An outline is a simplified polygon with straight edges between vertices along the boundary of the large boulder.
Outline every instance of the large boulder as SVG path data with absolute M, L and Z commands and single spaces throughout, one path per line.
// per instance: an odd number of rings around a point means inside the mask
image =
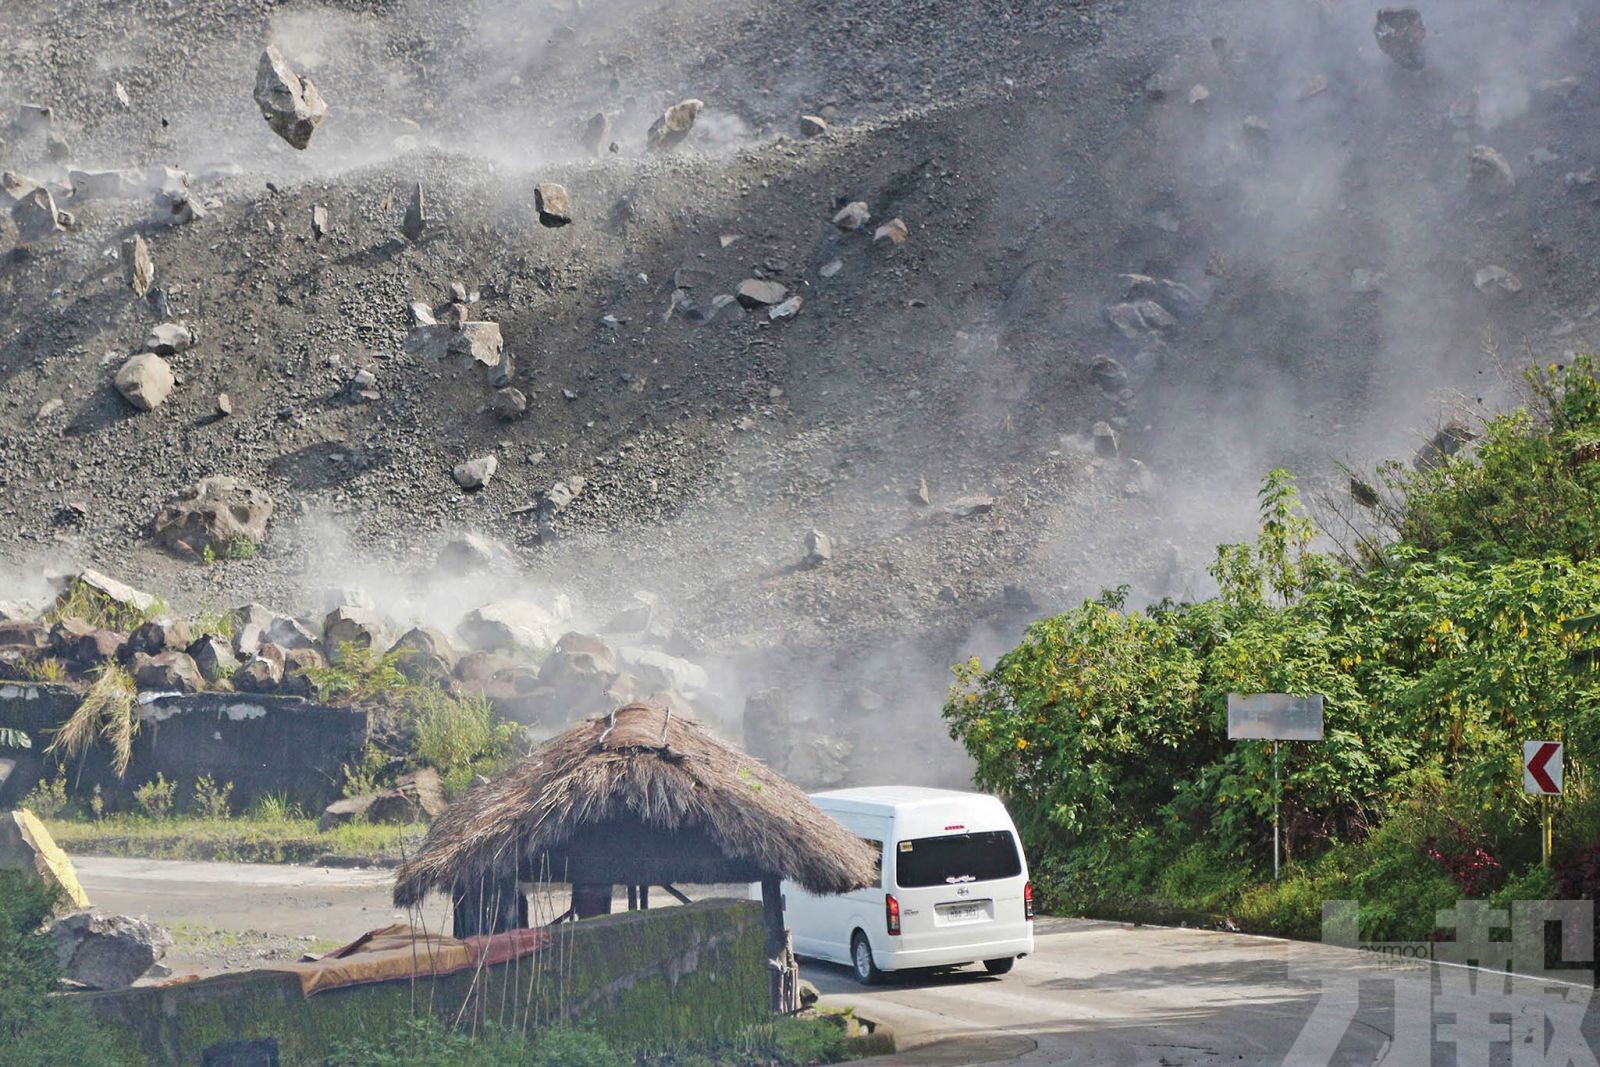
M 144 918 L 121 915 L 109 916 L 78 912 L 56 921 L 50 930 L 56 942 L 57 952 L 65 977 L 90 988 L 104 990 L 129 987 L 164 956 L 172 941 L 168 931 Z
M 259 60 L 254 99 L 272 130 L 297 150 L 304 150 L 327 112 L 327 105 L 310 79 L 299 77 L 276 47 L 268 45 Z
M 556 644 L 558 619 L 550 612 L 529 600 L 505 599 L 487 604 L 468 613 L 458 625 L 457 634 L 468 648 L 478 651 L 507 651 L 547 649 Z
M 647 690 L 673 690 L 688 693 L 708 688 L 709 680 L 705 669 L 689 661 L 654 649 L 622 648 L 618 654 L 622 668 L 636 677 Z
M 198 557 L 210 549 L 215 555 L 223 556 L 240 541 L 256 546 L 265 538 L 267 524 L 273 512 L 273 500 L 265 491 L 229 476 L 210 476 L 184 491 L 162 508 L 154 521 L 154 534 L 159 543 L 176 553 Z
M 292 648 L 284 650 L 284 667 L 283 676 L 278 688 L 279 693 L 313 698 L 318 695 L 318 686 L 309 672 L 326 667 L 327 662 L 316 648 Z
M 316 648 L 321 643 L 318 634 L 300 620 L 291 616 L 275 616 L 264 632 L 265 640 L 283 649 Z
M 169 395 L 175 383 L 175 377 L 168 362 L 153 353 L 145 352 L 133 356 L 124 362 L 114 378 L 115 389 L 132 405 L 140 411 L 149 412 L 161 404 Z
M 74 669 L 80 671 L 117 657 L 124 640 L 122 634 L 96 627 L 77 618 L 65 618 L 56 623 L 51 629 L 51 650 L 53 655 Z
M 56 608 L 62 611 L 69 610 L 74 606 L 113 608 L 128 612 L 141 613 L 150 611 L 156 604 L 155 596 L 136 589 L 93 569 L 85 569 L 66 579 L 56 602 Z
M 568 632 L 562 636 L 541 667 L 538 678 L 542 683 L 556 688 L 605 682 L 617 672 L 617 656 L 615 650 L 601 638 L 576 632 Z
M 79 882 L 70 859 L 56 844 L 44 826 L 30 810 L 20 809 L 0 813 L 0 869 L 31 871 L 47 884 L 60 891 L 62 903 L 73 908 L 87 908 L 90 900 Z
M 284 674 L 285 656 L 283 649 L 273 644 L 263 644 L 257 653 L 236 670 L 231 679 L 233 687 L 240 692 L 274 692 L 282 682 Z
M 0 621 L 0 648 L 17 648 L 33 652 L 42 651 L 50 647 L 50 628 L 39 622 L 22 620 Z
M 361 607 L 341 606 L 328 613 L 324 620 L 323 630 L 325 644 L 331 655 L 346 644 L 362 649 L 382 649 L 389 646 L 392 635 L 383 617 L 376 611 Z
M 423 768 L 400 776 L 393 788 L 379 793 L 366 810 L 366 820 L 375 823 L 393 823 L 406 824 L 434 819 L 447 808 L 442 782 L 433 768 Z
M 390 653 L 397 653 L 396 666 L 409 680 L 417 683 L 432 682 L 441 684 L 452 676 L 459 657 L 456 647 L 447 634 L 436 629 L 425 627 L 418 627 L 408 631 L 390 648 Z
M 140 689 L 164 692 L 195 693 L 205 689 L 206 680 L 195 662 L 187 653 L 180 651 L 168 651 L 152 656 L 141 653 L 134 656 L 131 668 L 136 683 Z
M 192 636 L 188 624 L 180 619 L 160 618 L 150 620 L 140 625 L 130 633 L 124 652 L 128 656 L 139 653 L 153 656 L 168 651 L 183 651 L 192 643 Z

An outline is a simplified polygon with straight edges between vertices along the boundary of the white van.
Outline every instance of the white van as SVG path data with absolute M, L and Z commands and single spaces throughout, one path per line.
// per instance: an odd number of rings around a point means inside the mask
M 842 895 L 817 897 L 786 881 L 783 886 L 786 924 L 792 932 L 796 954 L 850 965 L 862 982 L 872 983 L 887 971 L 982 962 L 991 975 L 1007 974 L 1016 959 L 1033 951 L 1032 892 L 1024 857 L 1012 820 L 999 799 L 981 794 L 919 787 L 889 786 L 844 789 L 813 794 L 810 799 L 823 811 L 879 851 L 879 884 Z

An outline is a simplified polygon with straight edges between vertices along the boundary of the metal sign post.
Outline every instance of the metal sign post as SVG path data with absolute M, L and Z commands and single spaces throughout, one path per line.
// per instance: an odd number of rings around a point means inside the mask
M 1562 742 L 1534 740 L 1523 743 L 1523 781 L 1525 793 L 1540 796 L 1542 862 L 1547 869 L 1550 865 L 1553 842 L 1553 824 L 1552 797 L 1562 795 L 1564 791 L 1564 746 Z
M 1273 878 L 1277 881 L 1280 871 L 1281 780 L 1280 773 L 1280 745 L 1285 740 L 1320 741 L 1324 735 L 1323 719 L 1324 699 L 1321 695 L 1302 697 L 1285 694 L 1265 693 L 1248 695 L 1228 694 L 1228 737 L 1235 740 L 1257 739 L 1272 741 L 1274 810 L 1273 815 Z

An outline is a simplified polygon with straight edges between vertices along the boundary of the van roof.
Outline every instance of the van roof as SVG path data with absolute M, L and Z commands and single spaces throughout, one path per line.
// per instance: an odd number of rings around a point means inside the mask
M 887 808 L 902 809 L 937 806 L 947 807 L 953 804 L 980 802 L 984 804 L 1000 804 L 997 799 L 986 794 L 928 787 L 887 785 L 840 789 L 811 794 L 812 801 L 827 801 L 846 802 L 842 805 L 858 810 L 873 808 Z

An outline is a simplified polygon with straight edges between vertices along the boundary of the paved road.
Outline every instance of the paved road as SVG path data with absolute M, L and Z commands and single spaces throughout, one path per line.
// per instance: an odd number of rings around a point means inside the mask
M 1310 1055 L 1294 1046 L 1319 1002 L 1323 979 L 1382 978 L 1357 952 L 1221 933 L 1042 917 L 1036 925 L 1036 952 L 1001 979 L 970 968 L 943 975 L 894 976 L 882 987 L 861 987 L 845 968 L 804 960 L 801 971 L 823 991 L 825 1003 L 850 1004 L 895 1026 L 904 1053 L 875 1063 L 939 1067 L 1012 1061 L 1029 1065 L 1179 1065 L 1373 1064 L 1382 1059 L 1395 1031 L 1392 992 L 1381 980 L 1361 987 L 1359 1009 L 1348 1027 L 1340 1020 L 1327 1050 Z M 81 879 L 97 908 L 150 916 L 164 922 L 243 932 L 220 948 L 200 937 L 183 938 L 190 956 L 168 957 L 175 973 L 206 973 L 253 964 L 263 953 L 293 951 L 298 940 L 343 942 L 370 928 L 407 918 L 388 903 L 390 871 L 111 859 L 75 858 Z M 1414 1058 L 1397 1053 L 1385 1065 L 1431 1063 L 1468 1067 L 1511 1062 L 1507 1016 L 1485 1017 L 1486 1034 L 1501 1041 L 1479 1055 L 1446 1042 L 1450 1014 L 1437 1014 L 1439 1043 Z M 1434 967 L 1426 984 L 1436 998 L 1483 976 L 1467 969 Z M 1600 1016 L 1591 1010 L 1581 1018 L 1591 1049 L 1600 1030 Z M 1509 1019 L 1530 1018 L 1528 1000 L 1512 1003 Z M 427 922 L 443 927 L 443 909 L 434 908 Z M 1433 1012 L 1448 1012 L 1450 1005 L 1436 999 Z M 554 903 L 536 903 L 535 908 L 554 914 Z

